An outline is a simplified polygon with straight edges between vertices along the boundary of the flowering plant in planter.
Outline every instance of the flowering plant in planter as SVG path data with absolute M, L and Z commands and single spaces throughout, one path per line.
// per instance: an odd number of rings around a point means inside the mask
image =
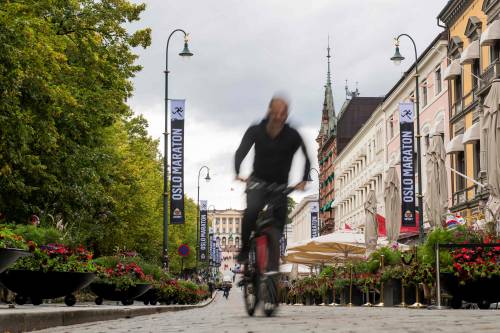
M 51 271 L 64 272 L 95 272 L 96 270 L 92 260 L 93 254 L 81 245 L 77 247 L 72 248 L 64 244 L 59 244 L 53 243 L 45 245 L 37 246 L 35 242 L 29 241 L 28 244 L 29 250 L 33 255 L 28 257 L 24 257 L 18 260 L 11 269 L 22 269 L 26 270 L 47 272 Z
M 469 280 L 474 280 L 480 278 L 490 278 L 495 276 L 500 277 L 500 246 L 495 247 L 457 248 L 451 252 L 452 260 L 452 272 L 459 278 L 460 284 L 464 284 Z
M 128 258 L 115 256 L 113 257 L 101 257 L 95 260 L 97 266 L 98 282 L 114 285 L 117 290 L 123 290 L 141 283 L 150 283 L 154 280 L 151 275 L 146 275 L 140 265 L 135 261 L 133 257 Z
M 8 225 L 2 225 L 4 226 L 0 226 L 0 248 L 15 248 L 25 250 L 29 249 L 28 248 L 28 246 L 26 242 L 22 236 L 15 233 L 13 229 Z

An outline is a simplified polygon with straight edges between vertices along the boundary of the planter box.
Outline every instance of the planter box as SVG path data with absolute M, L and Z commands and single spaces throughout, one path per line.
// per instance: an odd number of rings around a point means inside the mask
M 115 301 L 121 301 L 123 305 L 129 305 L 133 304 L 133 300 L 142 295 L 152 288 L 152 285 L 148 284 L 136 284 L 136 285 L 123 290 L 118 290 L 114 284 L 101 283 L 100 282 L 96 283 L 92 283 L 90 286 L 91 291 L 98 296 L 95 300 L 95 303 L 98 305 L 102 304 L 103 299 Z
M 450 306 L 456 309 L 461 307 L 463 301 L 474 303 L 477 303 L 481 309 L 485 309 L 489 308 L 490 303 L 499 302 L 500 300 L 500 277 L 486 278 L 482 278 L 468 282 L 464 285 L 460 285 L 457 277 L 451 273 L 441 273 L 441 285 L 452 297 Z
M 160 289 L 156 288 L 152 288 L 147 291 L 147 292 L 136 298 L 135 299 L 139 301 L 141 301 L 146 305 L 150 304 L 152 305 L 156 305 L 159 301 L 161 297 Z
M 16 303 L 21 305 L 25 303 L 28 297 L 35 306 L 41 304 L 43 299 L 51 299 L 65 296 L 65 303 L 69 306 L 76 304 L 76 298 L 71 294 L 89 285 L 96 277 L 95 273 L 65 272 L 49 272 L 22 270 L 10 270 L 0 275 L 0 281 L 9 289 L 16 293 Z
M 363 304 L 363 296 L 362 292 L 357 286 L 353 284 L 352 287 L 352 297 L 351 301 L 352 305 L 354 305 L 359 306 Z M 343 299 L 346 305 L 349 303 L 349 298 L 350 294 L 349 290 L 349 286 L 347 286 L 343 288 Z
M 23 250 L 14 248 L 0 248 L 0 274 L 4 271 L 11 265 L 19 258 L 25 256 L 32 255 L 27 251 Z

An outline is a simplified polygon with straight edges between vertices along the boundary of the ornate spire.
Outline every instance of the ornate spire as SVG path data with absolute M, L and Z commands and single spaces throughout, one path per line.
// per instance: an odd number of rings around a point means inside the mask
M 326 140 L 331 136 L 336 134 L 337 120 L 335 114 L 332 89 L 331 86 L 331 78 L 330 57 L 331 59 L 330 50 L 330 42 L 328 36 L 327 57 L 327 79 L 325 87 L 325 93 L 322 114 L 321 127 L 320 131 L 319 136 Z
M 330 52 L 330 40 L 328 35 L 328 40 L 327 55 L 328 63 L 327 80 L 327 85 L 330 86 L 331 86 L 331 79 L 330 62 L 330 57 L 331 59 Z

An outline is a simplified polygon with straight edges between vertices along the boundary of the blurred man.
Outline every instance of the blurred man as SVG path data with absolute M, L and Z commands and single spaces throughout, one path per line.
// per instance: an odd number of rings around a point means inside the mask
M 266 116 L 259 124 L 250 126 L 245 133 L 235 155 L 235 167 L 236 179 L 248 183 L 253 181 L 274 184 L 287 185 L 292 161 L 296 152 L 300 148 L 305 158 L 304 173 L 301 181 L 295 188 L 304 191 L 310 168 L 310 163 L 304 143 L 298 131 L 286 123 L 288 116 L 288 101 L 282 96 L 274 96 L 270 101 Z M 281 235 L 287 218 L 287 197 L 283 194 L 272 194 L 280 197 L 273 197 L 264 190 L 247 187 L 246 191 L 247 197 L 247 207 L 244 213 L 242 224 L 242 248 L 237 259 L 240 263 L 246 262 L 248 258 L 250 233 L 255 229 L 256 221 L 259 213 L 271 199 L 278 204 L 273 212 L 276 223 L 275 227 L 278 237 L 270 245 L 270 255 L 268 269 L 272 271 L 278 271 L 279 261 L 279 235 Z M 252 172 L 248 180 L 239 176 L 241 163 L 248 153 L 252 146 L 255 146 L 255 155 Z

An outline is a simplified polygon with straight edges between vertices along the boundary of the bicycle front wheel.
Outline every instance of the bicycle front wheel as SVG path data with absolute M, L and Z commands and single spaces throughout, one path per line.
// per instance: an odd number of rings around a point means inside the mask
M 253 316 L 259 300 L 259 274 L 257 270 L 256 263 L 255 242 L 252 240 L 250 245 L 249 260 L 244 269 L 243 284 L 243 292 L 244 298 L 245 308 L 249 316 Z

